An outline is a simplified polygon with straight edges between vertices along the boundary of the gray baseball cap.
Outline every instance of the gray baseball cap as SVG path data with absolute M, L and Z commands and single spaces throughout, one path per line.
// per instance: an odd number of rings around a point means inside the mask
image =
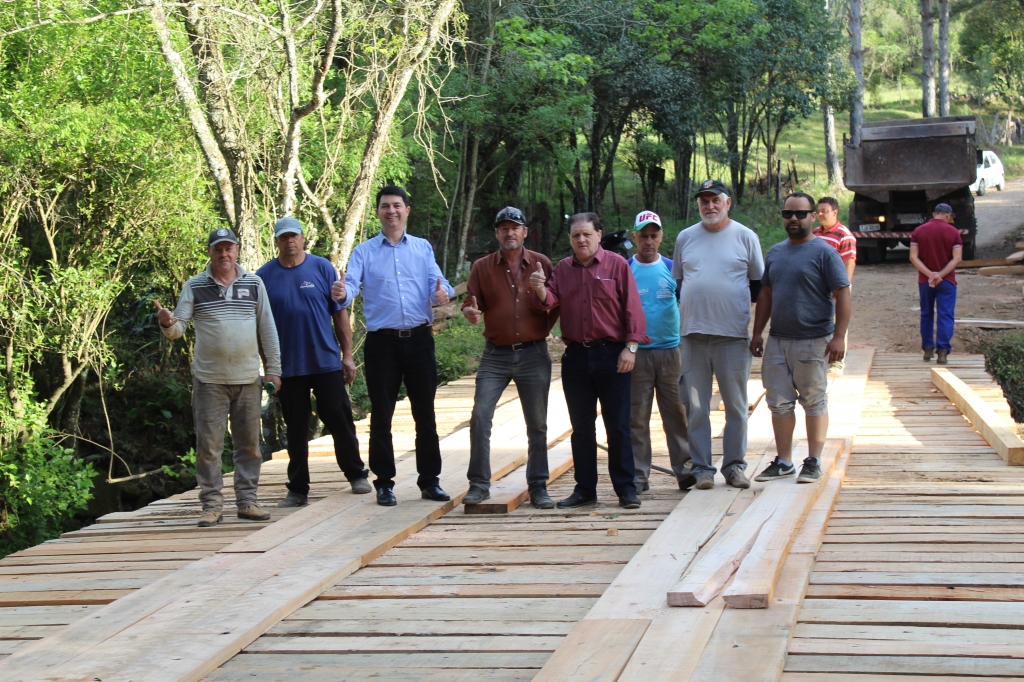
M 275 238 L 283 234 L 290 233 L 303 234 L 303 228 L 301 222 L 290 216 L 285 216 L 276 221 L 274 225 L 274 234 Z
M 238 244 L 237 238 L 235 234 L 232 230 L 225 228 L 218 228 L 212 231 L 211 231 L 208 237 L 208 248 L 220 242 L 228 242 Z
M 933 213 L 937 213 L 952 214 L 953 210 L 949 204 L 945 203 L 938 203 L 933 210 Z

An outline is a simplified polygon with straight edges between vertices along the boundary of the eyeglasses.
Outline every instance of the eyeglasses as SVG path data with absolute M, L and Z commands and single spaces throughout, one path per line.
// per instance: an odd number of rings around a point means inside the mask
M 800 220 L 806 219 L 808 215 L 816 213 L 814 210 L 784 210 L 781 210 L 782 217 L 787 220 L 795 217 Z
M 497 216 L 495 222 L 499 223 L 503 221 L 511 221 L 519 223 L 525 223 L 526 221 L 522 213 L 516 210 L 502 210 Z

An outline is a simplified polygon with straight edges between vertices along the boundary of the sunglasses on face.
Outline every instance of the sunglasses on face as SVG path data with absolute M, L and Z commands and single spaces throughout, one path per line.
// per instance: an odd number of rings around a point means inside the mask
M 804 220 L 809 215 L 816 213 L 814 210 L 787 210 L 783 209 L 781 212 L 782 217 L 787 220 L 793 218 L 794 216 L 799 220 Z

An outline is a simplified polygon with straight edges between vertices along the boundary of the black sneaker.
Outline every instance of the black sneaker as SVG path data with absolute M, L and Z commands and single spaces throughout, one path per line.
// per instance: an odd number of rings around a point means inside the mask
M 807 457 L 804 461 L 799 475 L 797 479 L 797 483 L 811 483 L 817 481 L 821 476 L 821 469 L 816 459 L 812 457 Z
M 636 509 L 641 506 L 641 502 L 635 493 L 629 492 L 619 497 L 619 506 L 626 509 Z
M 796 474 L 796 468 L 791 464 L 787 464 L 777 457 L 761 473 L 756 476 L 754 480 L 760 482 L 765 482 L 793 476 Z

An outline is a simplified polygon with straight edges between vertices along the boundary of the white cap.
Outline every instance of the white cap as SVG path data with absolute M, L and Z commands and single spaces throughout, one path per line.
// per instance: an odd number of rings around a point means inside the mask
M 660 229 L 662 229 L 662 224 L 659 215 L 651 211 L 643 211 L 637 214 L 634 225 L 634 230 L 638 231 L 647 225 L 655 225 Z

